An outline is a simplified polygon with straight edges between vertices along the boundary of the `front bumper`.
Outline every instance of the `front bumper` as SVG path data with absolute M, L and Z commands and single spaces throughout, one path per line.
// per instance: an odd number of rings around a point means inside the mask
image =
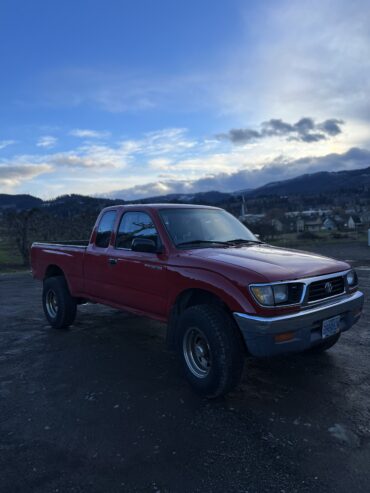
M 262 357 L 270 356 L 292 352 L 300 352 L 318 344 L 322 341 L 321 329 L 323 320 L 340 315 L 340 332 L 346 331 L 359 320 L 365 297 L 362 292 L 357 291 L 352 294 L 348 294 L 313 307 L 303 309 L 296 313 L 272 317 L 262 317 L 241 313 L 233 313 L 235 320 L 241 331 L 249 351 L 252 355 Z M 289 340 L 280 343 L 276 338 L 278 334 L 292 333 Z

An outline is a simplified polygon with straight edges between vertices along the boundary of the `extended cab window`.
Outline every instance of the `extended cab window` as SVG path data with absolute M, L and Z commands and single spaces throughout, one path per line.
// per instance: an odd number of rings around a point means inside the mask
M 110 239 L 113 229 L 113 227 L 116 215 L 116 211 L 109 211 L 104 213 L 99 223 L 96 236 L 95 243 L 96 247 L 107 248 L 109 245 Z
M 159 247 L 159 237 L 151 218 L 147 213 L 139 212 L 126 212 L 123 216 L 121 220 L 117 235 L 116 244 L 116 248 L 122 248 L 131 249 L 132 241 L 135 238 L 139 237 L 153 240 Z

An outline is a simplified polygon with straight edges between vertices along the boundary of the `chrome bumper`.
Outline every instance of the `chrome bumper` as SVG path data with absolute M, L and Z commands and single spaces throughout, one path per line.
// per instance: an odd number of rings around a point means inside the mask
M 364 300 L 363 292 L 357 291 L 355 293 L 331 300 L 314 307 L 303 309 L 296 313 L 271 317 L 262 317 L 241 313 L 233 313 L 235 320 L 241 331 L 249 351 L 253 356 L 269 356 L 282 353 L 303 351 L 321 342 L 322 321 L 340 314 L 340 332 L 346 331 L 357 322 L 360 316 Z M 287 332 L 294 332 L 294 337 L 287 342 L 276 342 L 275 336 Z

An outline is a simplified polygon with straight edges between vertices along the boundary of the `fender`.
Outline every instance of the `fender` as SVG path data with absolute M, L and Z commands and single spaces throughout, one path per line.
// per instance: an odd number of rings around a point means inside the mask
M 197 268 L 168 266 L 169 275 L 171 276 L 171 290 L 169 294 L 167 309 L 167 315 L 169 319 L 172 308 L 181 294 L 189 289 L 199 289 L 209 292 L 222 300 L 229 310 L 231 312 L 239 311 L 253 314 L 256 313 L 255 308 L 248 299 L 247 288 L 243 292 L 243 286 L 240 286 L 231 280 L 219 273 L 205 269 Z

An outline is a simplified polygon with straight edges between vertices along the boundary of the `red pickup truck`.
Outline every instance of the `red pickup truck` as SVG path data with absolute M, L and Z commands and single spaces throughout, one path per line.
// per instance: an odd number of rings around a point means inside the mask
M 342 333 L 358 322 L 363 304 L 363 294 L 359 291 L 356 272 L 346 263 L 314 254 L 270 246 L 260 241 L 232 215 L 219 208 L 193 205 L 154 204 L 114 206 L 102 210 L 96 222 L 89 241 L 70 243 L 33 243 L 31 251 L 32 272 L 35 278 L 43 281 L 43 308 L 50 325 L 56 328 L 66 328 L 74 322 L 77 305 L 89 301 L 100 303 L 167 322 L 167 341 L 170 347 L 177 350 L 187 378 L 198 392 L 208 397 L 215 397 L 230 391 L 240 380 L 246 354 L 261 357 L 294 352 L 327 350 L 337 342 Z

